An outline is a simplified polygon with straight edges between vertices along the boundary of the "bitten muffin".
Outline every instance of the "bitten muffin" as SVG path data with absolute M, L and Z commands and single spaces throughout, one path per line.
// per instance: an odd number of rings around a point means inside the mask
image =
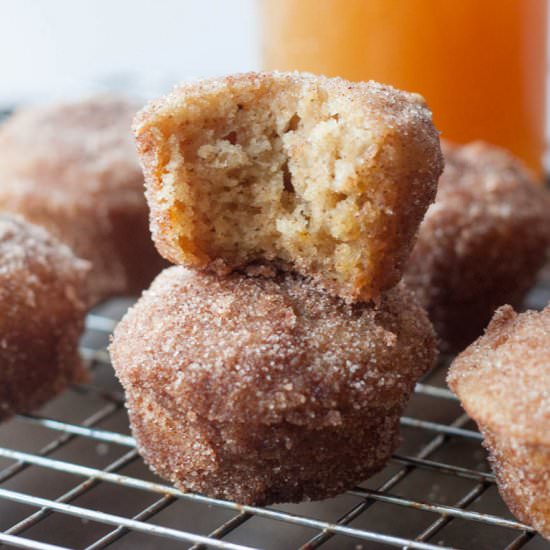
M 125 99 L 104 96 L 78 102 L 22 109 L 0 126 L 0 210 L 21 214 L 30 221 L 44 227 L 53 235 L 70 246 L 78 256 L 92 261 L 92 270 L 89 275 L 90 299 L 92 303 L 115 294 L 136 294 L 146 287 L 162 267 L 163 263 L 153 245 L 148 227 L 148 210 L 144 195 L 144 183 L 131 132 L 131 120 L 137 108 Z
M 398 443 L 399 418 L 417 379 L 433 365 L 436 343 L 429 321 L 410 293 L 400 286 L 381 296 L 378 305 L 350 304 L 321 292 L 295 274 L 272 274 L 271 278 L 234 274 L 223 277 L 178 266 L 165 270 L 117 326 L 111 348 L 112 363 L 125 390 L 132 428 L 140 453 L 155 472 L 182 489 L 242 503 L 263 504 L 326 498 L 348 489 L 382 468 Z
M 440 180 L 436 201 L 429 209 L 420 227 L 418 237 L 405 272 L 405 281 L 415 292 L 421 304 L 426 308 L 441 341 L 442 350 L 458 352 L 480 335 L 497 307 L 507 303 L 519 307 L 525 294 L 535 281 L 538 271 L 545 262 L 545 254 L 550 244 L 550 195 L 544 187 L 533 182 L 530 175 L 517 159 L 502 149 L 480 142 L 475 142 L 465 146 L 457 146 L 442 142 L 446 167 Z
M 484 444 L 489 452 L 491 463 L 496 475 L 500 493 L 512 512 L 522 521 L 532 526 L 550 540 L 550 305 L 540 313 L 532 311 L 517 315 L 510 306 L 504 306 L 497 311 L 485 334 L 458 356 L 452 365 L 448 379 L 451 389 L 456 393 L 465 409 L 478 425 L 485 439 Z
M 82 330 L 87 301 L 86 290 L 86 277 L 89 271 L 89 263 L 76 258 L 68 247 L 60 243 L 41 228 L 30 224 L 18 217 L 0 214 L 0 421 L 18 412 L 27 412 L 39 407 L 65 389 L 69 383 L 83 380 L 86 376 L 78 353 L 78 342 Z
M 374 82 L 356 83 L 307 74 L 274 72 L 245 74 L 185 84 L 141 111 L 135 120 L 134 129 L 146 179 L 153 237 L 161 254 L 171 262 L 223 274 L 257 261 L 272 262 L 280 268 L 297 271 L 331 292 L 350 301 L 371 299 L 398 283 L 420 221 L 433 199 L 442 164 L 438 135 L 424 100 L 419 95 L 406 93 Z

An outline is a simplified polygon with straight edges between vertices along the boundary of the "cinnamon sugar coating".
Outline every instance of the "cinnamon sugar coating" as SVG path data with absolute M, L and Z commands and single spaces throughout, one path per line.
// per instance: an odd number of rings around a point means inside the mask
M 152 243 L 148 226 L 148 211 L 144 195 L 144 185 L 130 128 L 136 107 L 123 98 L 101 96 L 83 101 L 22 109 L 0 126 L 0 210 L 21 214 L 30 221 L 44 227 L 53 235 L 70 246 L 77 255 L 92 261 L 92 270 L 89 276 L 91 303 L 116 294 L 138 294 L 161 269 L 163 264 Z
M 135 119 L 134 129 L 146 178 L 152 235 L 160 252 L 171 262 L 222 274 L 256 262 L 273 262 L 280 268 L 296 271 L 309 277 L 332 294 L 351 300 L 370 300 L 399 282 L 419 223 L 435 195 L 437 179 L 443 169 L 438 135 L 423 97 L 374 82 L 353 82 L 303 73 L 249 73 L 183 84 L 170 94 L 144 108 Z
M 504 306 L 496 312 L 484 335 L 462 353 L 453 363 L 448 378 L 451 389 L 456 393 L 465 409 L 478 425 L 485 439 L 484 444 L 489 452 L 491 463 L 497 477 L 499 491 L 511 510 L 521 521 L 530 524 L 550 540 L 550 305 L 541 312 L 530 311 L 519 315 L 509 306 Z
M 0 421 L 17 412 L 27 412 L 39 407 L 66 388 L 69 383 L 83 379 L 85 375 L 78 352 L 78 341 L 82 330 L 87 301 L 85 280 L 90 267 L 88 262 L 76 258 L 68 247 L 60 243 L 40 227 L 34 226 L 15 216 L 0 214 Z
M 400 286 L 381 296 L 378 305 L 350 304 L 321 292 L 295 274 L 277 274 L 271 279 L 235 273 L 222 277 L 177 266 L 163 271 L 116 328 L 111 348 L 112 363 L 125 390 L 133 431 L 141 454 L 154 471 L 183 490 L 203 493 L 215 497 L 256 504 L 326 498 L 348 489 L 383 467 L 398 443 L 398 420 L 417 379 L 433 365 L 436 341 L 427 317 L 408 291 Z
M 457 146 L 442 142 L 445 164 L 445 169 L 440 179 L 436 201 L 429 209 L 420 227 L 417 240 L 405 272 L 405 280 L 408 286 L 415 291 L 421 304 L 426 308 L 444 348 L 448 351 L 461 350 L 481 334 L 497 307 L 507 303 L 519 306 L 527 290 L 534 284 L 537 273 L 544 263 L 546 251 L 550 245 L 550 195 L 544 187 L 535 183 L 525 168 L 508 152 L 482 142 L 475 142 L 465 146 Z

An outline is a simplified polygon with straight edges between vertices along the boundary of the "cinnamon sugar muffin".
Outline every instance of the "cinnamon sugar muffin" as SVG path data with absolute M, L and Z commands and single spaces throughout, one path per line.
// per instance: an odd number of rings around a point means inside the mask
M 143 176 L 140 169 L 130 128 L 135 106 L 124 99 L 111 97 L 96 97 L 85 101 L 24 109 L 18 112 L 0 127 L 0 210 L 19 213 L 30 221 L 46 228 L 50 233 L 70 246 L 77 255 L 92 261 L 92 270 L 89 276 L 91 303 L 114 294 L 138 294 L 161 269 L 162 261 L 152 243 L 148 226 L 148 211 L 144 195 Z
M 222 274 L 256 261 L 273 262 L 280 268 L 294 270 L 310 278 L 333 294 L 352 300 L 369 300 L 398 283 L 420 220 L 434 197 L 437 179 L 442 169 L 438 135 L 424 100 L 419 96 L 373 82 L 354 83 L 305 73 L 248 73 L 184 84 L 140 112 L 133 125 L 146 178 L 153 237 L 161 254 L 174 263 Z
M 0 421 L 17 412 L 27 412 L 39 407 L 66 388 L 69 383 L 83 379 L 84 373 L 77 348 L 86 308 L 85 280 L 89 270 L 89 263 L 76 258 L 68 247 L 53 238 L 43 229 L 28 223 L 18 217 L 0 214 Z
M 416 293 L 421 304 L 426 308 L 444 349 L 448 351 L 460 350 L 480 335 L 497 307 L 507 303 L 519 306 L 525 294 L 535 281 L 538 271 L 545 262 L 545 253 L 550 245 L 550 195 L 544 187 L 533 182 L 527 170 L 508 152 L 482 142 L 475 142 L 465 146 L 457 146 L 442 142 L 446 167 L 440 180 L 436 201 L 429 209 L 420 227 L 417 240 L 405 272 L 405 281 Z
M 544 536 L 550 538 L 550 305 L 541 312 L 532 311 L 517 315 L 509 305 L 497 310 L 485 334 L 461 354 L 453 363 L 447 381 L 468 413 L 477 423 L 485 439 L 484 444 L 489 452 L 501 495 L 512 511 L 521 521 L 530 524 Z
M 297 275 L 271 273 L 271 278 L 237 274 L 222 277 L 177 266 L 163 271 L 116 328 L 111 348 L 112 363 L 125 390 L 132 427 L 141 454 L 156 473 L 183 489 L 243 503 L 263 504 L 325 498 L 344 491 L 382 468 L 398 443 L 399 418 L 417 379 L 433 365 L 436 344 L 429 321 L 410 293 L 400 286 L 381 296 L 378 305 L 348 304 L 317 290 Z

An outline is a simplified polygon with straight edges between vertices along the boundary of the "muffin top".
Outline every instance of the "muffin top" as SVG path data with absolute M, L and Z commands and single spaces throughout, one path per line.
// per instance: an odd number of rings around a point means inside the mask
M 519 315 L 509 306 L 502 306 L 495 314 L 484 335 L 458 356 L 453 363 L 448 378 L 449 385 L 459 398 L 469 415 L 481 424 L 487 425 L 490 429 L 537 444 L 550 444 L 550 343 L 550 305 L 540 312 L 529 311 Z
M 142 191 L 143 178 L 131 134 L 131 121 L 137 107 L 125 98 L 105 95 L 90 98 L 85 100 L 24 108 L 18 111 L 0 126 L 0 147 L 2 154 L 0 165 L 0 191 L 13 193 L 19 190 L 22 194 L 30 187 L 34 193 L 40 193 L 78 196 L 107 192 Z

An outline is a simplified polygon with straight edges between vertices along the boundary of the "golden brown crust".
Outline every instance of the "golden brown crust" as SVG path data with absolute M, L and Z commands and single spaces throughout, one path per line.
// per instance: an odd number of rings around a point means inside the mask
M 468 413 L 477 423 L 484 436 L 502 496 L 517 517 L 531 524 L 545 536 L 550 538 L 550 305 L 541 312 L 526 312 L 518 316 L 510 306 L 504 306 L 497 311 L 485 334 L 454 360 L 447 381 Z
M 144 196 L 143 180 L 129 126 L 136 107 L 124 99 L 102 96 L 84 101 L 24 109 L 18 112 L 0 127 L 0 147 L 2 154 L 0 165 L 0 209 L 22 215 L 30 221 L 46 228 L 50 233 L 70 246 L 78 255 L 91 261 L 94 266 L 89 278 L 91 303 L 114 294 L 139 293 L 161 269 L 162 263 L 152 244 L 148 227 L 148 211 Z
M 440 181 L 436 201 L 429 209 L 420 227 L 418 237 L 405 272 L 406 284 L 416 292 L 420 302 L 427 310 L 445 350 L 452 351 L 462 349 L 480 335 L 497 307 L 506 303 L 519 306 L 526 292 L 534 283 L 537 272 L 545 261 L 545 252 L 550 245 L 550 196 L 543 187 L 534 183 L 525 168 L 513 157 L 502 149 L 480 142 L 457 146 L 442 142 L 446 166 Z
M 431 115 L 422 98 L 374 82 L 357 83 L 300 73 L 274 73 L 251 73 L 184 84 L 165 97 L 149 105 L 138 114 L 133 125 L 146 179 L 153 237 L 161 254 L 174 263 L 221 273 L 241 268 L 254 261 L 274 261 L 279 267 L 295 270 L 313 279 L 331 293 L 352 300 L 369 300 L 398 283 L 421 217 L 433 199 L 442 164 L 437 132 L 431 121 Z M 242 222 L 249 223 L 255 209 L 260 209 L 258 227 L 251 226 L 233 248 L 220 240 L 236 230 L 230 226 L 220 228 L 207 219 L 216 203 L 236 187 L 248 196 L 241 207 L 238 200 L 227 200 L 227 210 L 242 211 Z M 223 181 L 211 191 L 210 208 L 202 206 L 198 197 L 216 177 Z M 265 240 L 247 248 L 243 242 L 260 233 L 267 233 Z M 256 197 L 274 197 L 269 206 Z M 240 170 L 244 175 L 233 180 L 231 174 Z M 288 193 L 287 176 L 294 186 Z M 259 179 L 258 191 L 249 192 Z M 259 177 L 254 170 L 265 170 Z
M 78 352 L 78 342 L 82 329 L 88 299 L 85 290 L 89 263 L 76 258 L 69 248 L 54 239 L 42 229 L 27 223 L 18 217 L 0 214 L 0 419 L 4 419 L 17 412 L 27 412 L 40 406 L 66 388 L 69 383 L 82 380 L 85 376 Z
M 277 275 L 272 279 L 235 274 L 224 277 L 190 271 L 178 266 L 164 271 L 118 325 L 111 348 L 113 365 L 125 389 L 133 430 L 142 454 L 155 471 L 183 489 L 244 502 L 262 503 L 318 499 L 341 492 L 381 468 L 397 443 L 398 418 L 419 376 L 433 365 L 435 340 L 425 314 L 401 286 L 382 296 L 378 305 L 350 304 L 321 292 L 293 274 Z

